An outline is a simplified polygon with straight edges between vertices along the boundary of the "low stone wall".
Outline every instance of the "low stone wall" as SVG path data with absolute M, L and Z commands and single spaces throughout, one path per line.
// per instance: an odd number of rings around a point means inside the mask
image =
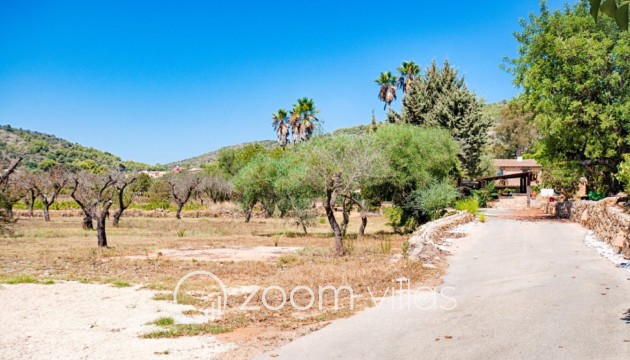
M 622 208 L 616 206 L 618 198 L 616 196 L 598 201 L 576 200 L 570 202 L 569 213 L 570 220 L 581 224 L 595 233 L 599 238 L 612 246 L 618 252 L 623 253 L 624 257 L 630 259 L 630 214 L 626 214 Z
M 451 228 L 474 220 L 474 216 L 467 212 L 458 212 L 458 213 L 424 224 L 409 238 L 410 248 L 409 257 L 412 259 L 426 260 L 435 256 L 439 251 L 437 242 L 440 233 Z

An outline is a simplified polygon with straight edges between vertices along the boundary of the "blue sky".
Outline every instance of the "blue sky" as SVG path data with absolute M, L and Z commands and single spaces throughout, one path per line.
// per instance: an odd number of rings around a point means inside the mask
M 275 138 L 271 123 L 271 113 L 280 107 L 289 108 L 298 97 L 312 97 L 320 109 L 325 131 L 369 123 L 373 109 L 379 119 L 384 119 L 383 104 L 377 99 L 378 87 L 373 81 L 381 71 L 394 70 L 404 60 L 413 60 L 425 67 L 433 58 L 441 62 L 446 58 L 464 74 L 469 86 L 490 103 L 517 95 L 510 75 L 499 69 L 503 57 L 516 55 L 517 44 L 511 33 L 519 29 L 518 19 L 539 8 L 538 1 L 453 1 L 446 3 L 431 1 L 245 1 L 237 2 L 197 1 L 0 1 L 0 123 L 53 134 L 68 140 L 114 153 L 125 159 L 154 163 L 165 163 L 197 155 L 223 146 L 241 142 Z M 549 1 L 551 9 L 559 8 L 563 1 Z

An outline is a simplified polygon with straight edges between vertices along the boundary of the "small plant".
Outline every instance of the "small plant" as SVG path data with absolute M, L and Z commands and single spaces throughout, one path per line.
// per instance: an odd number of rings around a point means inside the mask
M 486 214 L 484 213 L 480 213 L 478 216 L 479 221 L 483 223 L 487 222 L 486 221 Z
M 171 317 L 162 317 L 152 322 L 151 323 L 151 324 L 159 326 L 166 326 L 173 325 L 174 323 L 174 319 Z
M 476 197 L 477 196 L 470 196 L 470 197 L 460 200 L 455 203 L 455 208 L 458 210 L 463 211 L 467 211 L 472 214 L 475 215 L 477 214 L 479 206 L 479 202 Z
M 117 280 L 112 283 L 113 286 L 118 288 L 129 287 L 131 286 L 128 282 L 120 280 Z
M 588 199 L 594 201 L 598 201 L 604 199 L 605 195 L 603 192 L 591 191 L 589 191 L 588 195 Z
M 354 249 L 354 240 L 348 238 L 344 240 L 343 245 L 345 254 L 350 255 L 353 253 Z
M 280 235 L 276 235 L 275 237 L 274 235 L 274 247 L 278 247 L 280 240 L 281 235 L 280 237 Z
M 392 239 L 389 238 L 381 240 L 380 245 L 381 253 L 384 254 L 390 254 L 391 250 L 391 240 Z
M 407 259 L 409 255 L 410 247 L 411 247 L 410 244 L 409 240 L 406 240 L 402 243 L 401 248 L 401 252 L 404 258 Z
M 184 237 L 185 233 L 185 230 L 183 229 L 181 229 L 177 231 L 177 236 L 181 238 Z
M 322 217 L 319 218 L 319 223 L 321 224 L 325 224 L 326 222 L 326 218 Z

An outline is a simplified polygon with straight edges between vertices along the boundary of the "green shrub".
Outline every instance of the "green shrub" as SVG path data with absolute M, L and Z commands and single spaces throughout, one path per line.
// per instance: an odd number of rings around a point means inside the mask
M 400 233 L 413 231 L 418 225 L 414 218 L 409 216 L 409 214 L 404 211 L 402 207 L 398 206 L 393 206 L 391 207 L 386 207 L 384 210 L 384 215 L 388 220 L 387 225 L 391 226 L 395 232 Z
M 473 195 L 464 199 L 460 200 L 455 203 L 455 208 L 458 210 L 463 211 L 467 211 L 472 214 L 475 215 L 477 214 L 479 206 L 479 202 L 476 196 Z
M 422 223 L 440 218 L 444 213 L 445 208 L 451 206 L 457 197 L 457 192 L 454 186 L 449 181 L 435 181 L 430 184 L 428 188 L 415 191 L 411 196 L 408 202 L 407 208 L 412 214 L 418 222 Z
M 479 207 L 483 208 L 487 207 L 487 202 L 491 200 L 496 199 L 498 195 L 495 189 L 494 183 L 489 183 L 483 188 L 478 190 L 474 190 L 473 193 L 477 199 Z
M 478 216 L 479 221 L 483 223 L 486 222 L 486 214 L 484 213 L 480 213 Z
M 602 192 L 593 191 L 589 191 L 588 196 L 589 200 L 596 201 L 602 200 L 605 196 L 606 195 Z

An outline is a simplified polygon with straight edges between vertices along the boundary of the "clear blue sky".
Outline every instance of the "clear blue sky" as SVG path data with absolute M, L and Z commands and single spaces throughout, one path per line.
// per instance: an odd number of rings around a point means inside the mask
M 271 113 L 280 107 L 289 107 L 300 96 L 312 97 L 321 111 L 325 131 L 369 123 L 373 108 L 379 119 L 384 119 L 383 105 L 377 98 L 378 87 L 373 81 L 382 70 L 394 70 L 404 60 L 413 60 L 425 67 L 433 58 L 441 62 L 446 57 L 465 75 L 468 85 L 489 102 L 512 98 L 516 93 L 511 76 L 499 69 L 503 56 L 515 56 L 517 45 L 511 33 L 519 28 L 517 19 L 538 10 L 538 1 L 370 1 L 167 1 L 2 1 L 0 5 L 0 123 L 53 134 L 68 140 L 114 153 L 126 160 L 164 163 L 194 156 L 227 145 L 248 141 L 275 138 L 271 123 Z M 560 7 L 563 1 L 549 1 L 552 9 Z

